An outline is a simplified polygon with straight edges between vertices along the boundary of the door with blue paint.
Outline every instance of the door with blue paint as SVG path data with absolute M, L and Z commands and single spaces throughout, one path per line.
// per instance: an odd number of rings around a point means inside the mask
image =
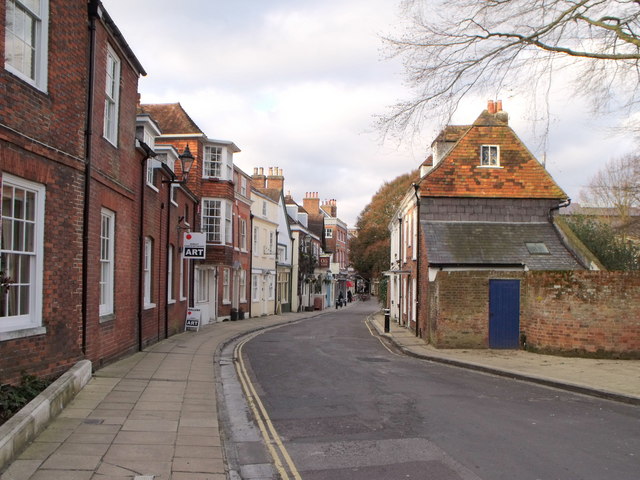
M 519 349 L 520 280 L 489 280 L 489 344 L 490 348 L 501 349 Z

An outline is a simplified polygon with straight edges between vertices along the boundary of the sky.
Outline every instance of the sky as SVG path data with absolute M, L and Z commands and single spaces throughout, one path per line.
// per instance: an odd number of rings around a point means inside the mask
M 233 141 L 242 151 L 234 155 L 234 163 L 251 175 L 255 167 L 280 167 L 285 178 L 285 188 L 300 205 L 306 192 L 318 192 L 320 199 L 337 199 L 339 218 L 354 227 L 357 217 L 383 183 L 418 167 L 430 152 L 430 145 L 441 125 L 427 123 L 421 133 L 406 139 L 384 138 L 376 126 L 376 117 L 387 113 L 392 105 L 412 95 L 405 83 L 401 61 L 386 59 L 381 37 L 402 26 L 398 0 L 102 0 L 106 8 L 148 74 L 139 81 L 142 103 L 180 103 L 208 138 Z M 569 85 L 561 85 L 551 93 L 550 131 L 546 144 L 540 137 L 545 128 L 540 115 L 518 96 L 502 95 L 503 107 L 509 113 L 510 125 L 540 162 L 545 158 L 548 171 L 571 198 L 578 201 L 580 190 L 606 161 L 629 152 L 633 146 L 632 140 L 616 133 L 621 118 L 590 115 L 588 106 L 573 97 Z M 454 115 L 452 123 L 470 125 L 486 107 L 488 98 L 469 96 Z

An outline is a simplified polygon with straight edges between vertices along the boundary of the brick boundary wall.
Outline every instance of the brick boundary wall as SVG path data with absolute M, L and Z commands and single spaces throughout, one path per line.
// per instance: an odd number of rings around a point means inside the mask
M 526 349 L 543 353 L 610 358 L 640 358 L 640 272 L 610 272 L 576 271 L 550 272 L 461 271 L 457 272 L 439 272 L 435 282 L 430 285 L 428 305 L 431 343 L 440 348 L 488 348 L 489 331 L 489 279 L 521 279 L 520 331 L 526 336 Z
M 565 272 L 528 272 L 522 285 L 521 328 L 526 334 L 527 348 L 536 351 L 559 354 L 573 354 L 583 356 L 631 358 L 640 358 L 640 272 L 614 272 L 569 271 Z

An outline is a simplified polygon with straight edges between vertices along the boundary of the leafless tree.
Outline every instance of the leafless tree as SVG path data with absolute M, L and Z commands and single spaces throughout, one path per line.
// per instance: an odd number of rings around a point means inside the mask
M 408 22 L 404 30 L 385 38 L 391 55 L 403 58 L 409 85 L 415 91 L 412 99 L 396 104 L 391 113 L 380 120 L 386 132 L 404 133 L 408 129 L 419 129 L 423 119 L 436 117 L 446 122 L 466 94 L 473 93 L 493 95 L 537 92 L 545 96 L 553 79 L 565 80 L 570 73 L 577 82 L 569 94 L 586 96 L 599 111 L 606 107 L 625 108 L 631 113 L 637 111 L 640 96 L 640 0 L 402 0 L 403 13 Z
M 581 191 L 580 200 L 591 206 L 613 208 L 620 220 L 620 226 L 624 228 L 629 222 L 632 209 L 640 207 L 640 154 L 630 154 L 609 161 L 596 173 L 587 186 Z

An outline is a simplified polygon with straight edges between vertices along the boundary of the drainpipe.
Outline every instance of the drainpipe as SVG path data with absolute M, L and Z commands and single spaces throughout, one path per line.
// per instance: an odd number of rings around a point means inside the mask
M 169 262 L 170 231 L 171 215 L 171 202 L 172 184 L 168 182 L 167 187 L 168 192 L 167 197 L 167 214 L 166 237 L 166 249 L 165 272 L 165 279 L 166 277 L 165 285 L 166 293 L 165 291 L 166 298 L 164 303 L 165 325 L 164 338 L 167 339 L 168 337 L 169 298 L 168 293 L 170 291 L 169 284 L 173 279 L 169 278 L 169 272 L 168 268 Z M 175 264 L 172 264 L 173 269 L 175 269 Z
M 89 63 L 86 119 L 85 128 L 85 152 L 84 191 L 82 254 L 82 294 L 81 298 L 82 306 L 82 331 L 81 346 L 82 354 L 86 356 L 87 348 L 88 298 L 88 292 L 89 234 L 91 202 L 92 151 L 94 90 L 95 72 L 96 19 L 98 19 L 100 0 L 90 0 L 88 4 L 89 30 Z
M 290 281 L 290 294 L 289 298 L 290 306 L 290 311 L 293 311 L 292 306 L 293 295 L 294 291 L 293 268 L 294 266 L 293 261 L 293 257 L 295 245 L 295 238 L 293 235 L 291 238 L 291 258 Z M 298 282 L 296 277 L 296 289 L 297 291 Z M 299 271 L 299 265 L 298 269 Z M 299 298 L 298 301 L 299 303 Z M 299 264 L 299 260 L 298 263 Z
M 420 320 L 420 287 L 421 283 L 420 270 L 420 258 L 421 254 L 420 243 L 420 228 L 421 224 L 420 219 L 420 205 L 419 184 L 413 182 L 414 193 L 416 200 L 416 213 L 417 217 L 416 240 L 414 247 L 416 251 L 416 272 L 415 276 L 416 280 L 416 299 L 414 299 L 416 315 L 415 337 L 420 337 L 421 332 L 419 328 Z
M 274 257 L 275 277 L 274 289 L 275 287 L 275 292 L 274 298 L 275 296 L 274 309 L 274 315 L 277 315 L 277 309 L 280 298 L 279 299 L 278 284 L 278 261 L 277 257 L 278 243 L 279 232 L 276 228 L 275 242 L 276 250 Z
M 570 206 L 571 202 L 571 198 L 567 198 L 567 200 L 549 209 L 548 216 L 549 221 L 552 222 L 553 218 L 553 211 L 558 210 L 561 208 L 565 208 Z
M 399 231 L 398 254 L 398 262 L 399 270 L 402 271 L 403 269 L 403 224 L 402 217 L 398 218 Z M 402 326 L 403 306 L 403 283 L 401 275 L 398 278 L 398 289 L 399 293 L 398 298 L 398 324 Z
M 253 293 L 253 275 L 252 271 L 253 259 L 253 241 L 254 243 L 253 234 L 253 221 L 254 217 L 253 213 L 250 213 L 250 231 L 251 233 L 250 238 L 250 242 L 249 269 L 249 277 L 248 281 L 250 286 L 249 288 L 248 309 L 248 313 L 249 319 L 253 317 L 252 313 Z

